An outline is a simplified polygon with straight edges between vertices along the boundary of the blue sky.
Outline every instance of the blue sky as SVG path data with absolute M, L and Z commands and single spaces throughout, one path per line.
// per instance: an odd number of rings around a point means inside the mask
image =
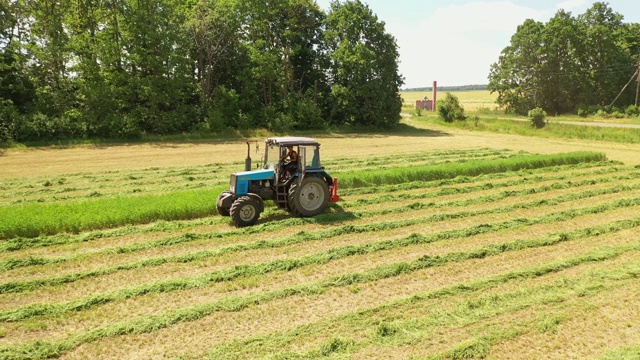
M 386 30 L 394 36 L 400 49 L 400 72 L 405 78 L 404 88 L 410 88 L 430 86 L 436 80 L 439 86 L 450 86 L 476 84 L 486 84 L 491 64 L 496 62 L 502 49 L 509 45 L 511 37 L 519 25 L 529 18 L 546 23 L 561 8 L 575 16 L 583 14 L 595 1 L 579 0 L 553 1 L 549 0 L 505 0 L 501 1 L 457 0 L 448 1 L 434 0 L 362 0 L 386 25 Z M 640 23 L 640 0 L 611 0 L 606 2 L 612 10 L 623 15 L 625 22 Z M 328 10 L 331 0 L 315 0 L 323 10 Z

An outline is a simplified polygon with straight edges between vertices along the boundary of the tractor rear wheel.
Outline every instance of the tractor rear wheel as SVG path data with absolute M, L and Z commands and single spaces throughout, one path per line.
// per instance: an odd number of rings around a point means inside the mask
M 294 215 L 307 217 L 317 215 L 323 212 L 327 205 L 329 200 L 329 189 L 327 183 L 321 178 L 313 176 L 308 176 L 304 178 L 300 184 L 296 181 L 291 185 L 289 191 L 288 204 L 291 211 Z
M 254 225 L 257 221 L 260 215 L 260 207 L 257 201 L 248 196 L 242 196 L 237 199 L 233 204 L 230 209 L 230 215 L 235 225 L 239 227 Z

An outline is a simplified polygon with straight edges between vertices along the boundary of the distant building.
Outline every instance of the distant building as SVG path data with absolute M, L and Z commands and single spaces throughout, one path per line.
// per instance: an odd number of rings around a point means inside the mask
M 417 100 L 415 105 L 416 109 L 420 109 L 430 111 L 434 111 L 435 109 L 434 103 L 435 104 L 436 103 L 437 93 L 437 81 L 433 81 L 433 89 L 432 87 L 433 95 L 433 100 L 429 100 L 427 96 L 426 96 L 421 100 Z
M 433 101 L 425 97 L 425 98 L 421 100 L 417 100 L 415 104 L 416 109 L 420 109 L 430 111 L 434 110 L 433 109 Z

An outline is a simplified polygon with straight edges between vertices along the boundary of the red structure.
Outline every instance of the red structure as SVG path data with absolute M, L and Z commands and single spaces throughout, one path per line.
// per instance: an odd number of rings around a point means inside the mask
M 423 110 L 432 111 L 433 109 L 433 101 L 428 99 L 424 99 L 422 100 L 416 100 L 416 102 L 415 107 Z
M 433 81 L 433 85 L 432 89 L 433 93 L 433 109 L 431 110 L 435 111 L 436 110 L 437 100 L 437 81 Z
M 433 84 L 432 100 L 429 100 L 425 95 L 425 98 L 421 100 L 416 100 L 415 107 L 420 109 L 430 111 L 434 111 L 436 110 L 435 106 L 437 98 L 437 81 L 434 81 Z

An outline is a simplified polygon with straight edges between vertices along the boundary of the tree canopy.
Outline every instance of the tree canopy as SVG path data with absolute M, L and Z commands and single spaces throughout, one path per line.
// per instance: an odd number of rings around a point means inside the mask
M 619 93 L 637 70 L 640 59 L 640 25 L 623 22 L 623 16 L 613 11 L 606 3 L 596 2 L 584 14 L 574 17 L 568 12 L 560 10 L 546 24 L 529 19 L 519 26 L 510 43 L 501 53 L 498 61 L 491 66 L 488 90 L 499 93 L 497 102 L 508 111 L 520 114 L 527 114 L 529 110 L 539 107 L 550 114 L 573 113 L 582 109 L 611 106 L 615 99 L 620 107 L 634 104 L 635 88 Z M 622 95 L 616 100 L 618 94 Z
M 0 0 L 0 140 L 47 140 L 59 138 L 97 137 L 135 137 L 144 134 L 169 134 L 192 131 L 216 131 L 226 128 L 244 129 L 260 127 L 276 130 L 310 129 L 336 125 L 392 126 L 399 121 L 401 104 L 398 92 L 404 81 L 398 72 L 398 52 L 395 39 L 385 31 L 385 26 L 367 6 L 358 0 L 334 1 L 326 13 L 311 0 Z

